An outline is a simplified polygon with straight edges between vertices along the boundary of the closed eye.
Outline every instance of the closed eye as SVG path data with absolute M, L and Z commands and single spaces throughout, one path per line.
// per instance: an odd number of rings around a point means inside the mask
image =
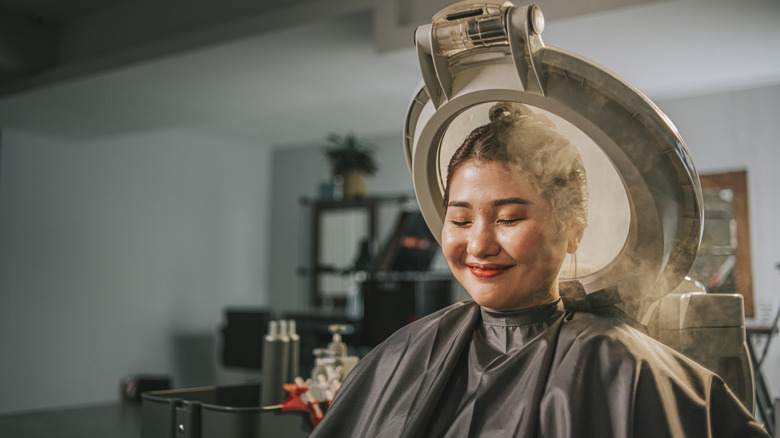
M 522 218 L 517 218 L 513 219 L 501 219 L 496 221 L 500 224 L 508 225 L 513 224 L 519 222 L 523 220 Z
M 471 223 L 468 221 L 460 221 L 452 220 L 451 223 L 456 226 L 459 227 L 465 226 Z

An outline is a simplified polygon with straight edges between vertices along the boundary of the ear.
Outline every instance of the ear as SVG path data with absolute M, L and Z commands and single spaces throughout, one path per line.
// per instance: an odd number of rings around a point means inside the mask
M 585 228 L 580 225 L 576 225 L 568 227 L 568 240 L 567 253 L 572 254 L 576 252 L 583 237 Z

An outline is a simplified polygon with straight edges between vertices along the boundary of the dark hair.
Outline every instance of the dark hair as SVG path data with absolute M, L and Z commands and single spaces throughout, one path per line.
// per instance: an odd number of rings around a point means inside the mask
M 579 153 L 568 139 L 524 105 L 513 102 L 498 102 L 489 111 L 490 122 L 473 130 L 451 157 L 448 167 L 444 197 L 444 208 L 448 205 L 451 180 L 458 169 L 468 162 L 499 162 L 511 170 L 521 172 L 543 197 L 551 203 L 559 229 L 568 224 L 575 224 L 584 228 L 587 223 L 588 190 L 585 170 Z

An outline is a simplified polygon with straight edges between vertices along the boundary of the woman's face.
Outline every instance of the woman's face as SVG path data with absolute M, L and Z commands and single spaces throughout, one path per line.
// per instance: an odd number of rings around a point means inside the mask
M 539 195 L 522 176 L 509 170 L 499 162 L 483 162 L 469 161 L 457 169 L 450 182 L 449 199 L 442 234 L 442 249 L 453 274 L 478 304 L 490 310 L 501 311 L 519 310 L 552 301 L 558 298 L 557 276 L 569 247 L 569 239 L 556 227 L 550 203 Z

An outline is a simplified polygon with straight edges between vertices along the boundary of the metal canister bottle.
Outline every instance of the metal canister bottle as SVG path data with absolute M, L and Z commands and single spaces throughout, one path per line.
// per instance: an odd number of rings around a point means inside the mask
M 289 382 L 288 369 L 290 339 L 286 334 L 287 329 L 285 321 L 270 321 L 268 332 L 264 339 L 263 350 L 263 360 L 261 393 L 260 406 L 266 406 L 278 404 L 285 399 L 285 392 L 282 384 Z
M 288 378 L 292 380 L 299 376 L 300 370 L 299 371 L 300 363 L 300 337 L 297 333 L 295 320 L 288 320 L 288 336 L 290 340 L 289 355 Z

